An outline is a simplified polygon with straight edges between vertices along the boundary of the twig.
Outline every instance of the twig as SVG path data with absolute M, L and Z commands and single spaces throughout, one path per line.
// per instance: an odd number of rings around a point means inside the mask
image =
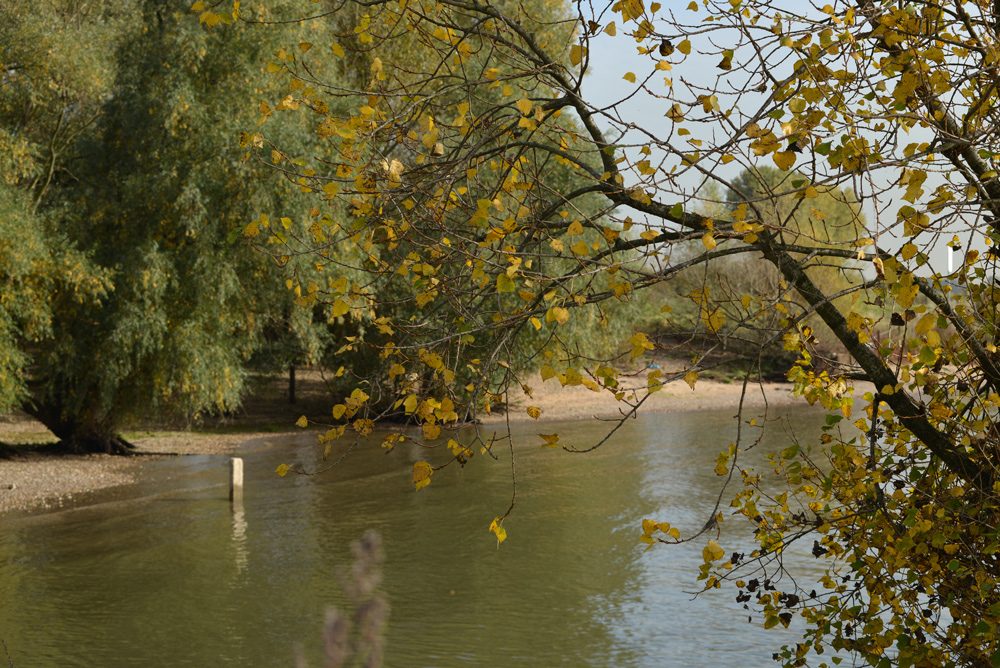
M 0 637 L 0 645 L 2 645 L 5 654 L 9 664 L 9 668 L 15 668 L 15 665 L 11 657 L 8 649 L 2 637 Z

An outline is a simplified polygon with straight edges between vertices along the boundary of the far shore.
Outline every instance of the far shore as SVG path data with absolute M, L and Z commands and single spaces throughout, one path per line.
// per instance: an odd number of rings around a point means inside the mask
M 639 408 L 638 413 L 663 413 L 726 409 L 775 407 L 792 404 L 803 400 L 793 396 L 791 384 L 770 382 L 756 383 L 728 382 L 701 379 L 692 389 L 682 380 L 675 380 L 648 396 Z M 530 421 L 529 408 L 539 408 L 539 421 L 557 421 L 593 418 L 613 418 L 628 413 L 633 405 L 646 396 L 645 390 L 638 390 L 634 395 L 627 389 L 621 403 L 608 391 L 596 392 L 582 385 L 560 387 L 559 381 L 555 377 L 544 381 L 536 373 L 524 383 L 531 389 L 531 395 L 511 390 L 509 416 L 511 422 Z M 484 424 L 497 424 L 509 420 L 506 412 L 479 417 Z M 626 381 L 622 387 L 631 387 Z
M 205 454 L 210 455 L 231 455 L 251 441 L 284 433 L 302 433 L 294 425 L 294 408 L 288 407 L 289 419 L 275 419 L 269 426 L 251 418 L 248 431 L 218 430 L 168 430 L 152 432 L 130 432 L 125 435 L 136 447 L 135 456 L 83 455 L 54 455 L 34 446 L 54 443 L 56 439 L 43 425 L 23 414 L 0 416 L 0 442 L 20 446 L 0 451 L 0 517 L 9 512 L 46 512 L 87 502 L 85 498 L 90 492 L 136 483 L 146 462 L 153 456 Z M 512 393 L 508 412 L 498 411 L 480 418 L 483 424 L 500 426 L 507 422 L 578 420 L 592 418 L 612 418 L 626 415 L 631 408 L 607 392 L 595 392 L 581 385 L 561 387 L 556 378 L 543 382 L 537 374 L 525 381 L 532 391 L 530 397 L 522 392 Z M 719 410 L 755 410 L 778 408 L 805 401 L 792 395 L 791 384 L 727 382 L 703 379 L 692 389 L 682 381 L 671 382 L 645 399 L 637 414 Z M 529 415 L 529 408 L 539 410 L 537 419 Z M 864 390 L 856 387 L 855 396 L 859 398 Z

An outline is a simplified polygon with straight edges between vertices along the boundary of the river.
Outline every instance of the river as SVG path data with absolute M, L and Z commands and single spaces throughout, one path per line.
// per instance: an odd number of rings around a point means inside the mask
M 741 666 L 772 666 L 771 654 L 797 637 L 793 630 L 763 630 L 760 618 L 749 622 L 730 589 L 692 598 L 703 542 L 644 551 L 638 540 L 642 517 L 672 522 L 687 536 L 706 522 L 723 480 L 713 473 L 715 455 L 735 436 L 731 411 L 649 415 L 628 423 L 603 447 L 585 456 L 542 447 L 538 433 L 559 432 L 562 442 L 590 446 L 604 427 L 594 421 L 514 425 L 517 505 L 504 525 L 509 537 L 500 547 L 488 530 L 492 518 L 505 512 L 512 496 L 510 450 L 497 447 L 498 462 L 478 454 L 463 469 L 453 465 L 434 474 L 432 485 L 415 493 L 410 477 L 414 460 L 436 458 L 407 445 L 386 455 L 376 444 L 353 451 L 337 468 L 318 476 L 275 476 L 278 463 L 318 466 L 314 435 L 283 436 L 248 445 L 244 454 L 247 482 L 242 512 L 234 512 L 228 500 L 228 458 L 205 455 L 150 461 L 139 485 L 117 491 L 102 503 L 40 515 L 0 520 L 0 633 L 17 668 L 88 666 L 291 666 L 293 646 L 300 645 L 313 666 L 319 666 L 319 629 L 327 606 L 344 602 L 335 572 L 349 565 L 349 544 L 370 528 L 381 532 L 386 553 L 383 588 L 391 605 L 385 666 L 396 668 L 482 666 Z M 786 446 L 786 429 L 816 432 L 822 414 L 804 409 L 771 424 L 756 451 Z M 799 566 L 809 574 L 819 566 L 804 556 Z M 720 542 L 729 550 L 741 538 L 724 534 Z

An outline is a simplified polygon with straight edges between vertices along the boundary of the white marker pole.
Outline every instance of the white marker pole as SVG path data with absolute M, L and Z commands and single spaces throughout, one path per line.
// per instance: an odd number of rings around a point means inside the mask
M 231 460 L 230 495 L 230 500 L 242 499 L 243 491 L 243 459 L 234 456 Z
M 954 250 L 951 246 L 946 246 L 947 250 L 948 270 L 949 274 L 953 272 L 953 266 L 954 262 L 953 258 Z

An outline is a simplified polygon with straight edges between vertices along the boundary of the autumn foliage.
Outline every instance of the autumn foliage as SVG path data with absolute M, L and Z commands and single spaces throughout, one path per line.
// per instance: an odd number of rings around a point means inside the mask
M 258 104 L 258 125 L 241 136 L 246 160 L 280 172 L 316 205 L 309 217 L 280 224 L 281 211 L 263 212 L 240 229 L 244 237 L 280 263 L 306 258 L 325 269 L 324 279 L 293 286 L 301 306 L 330 305 L 337 317 L 365 326 L 343 342 L 342 353 L 375 351 L 381 362 L 334 411 L 338 420 L 320 440 L 368 435 L 380 418 L 394 416 L 419 426 L 430 455 L 414 467 L 414 484 L 423 488 L 442 467 L 496 447 L 489 438 L 459 445 L 448 430 L 483 413 L 510 393 L 532 394 L 522 370 L 540 367 L 544 379 L 613 394 L 629 416 L 667 381 L 696 384 L 708 349 L 740 337 L 795 353 L 788 377 L 804 400 L 827 409 L 826 426 L 772 457 L 781 490 L 741 463 L 742 440 L 724 447 L 716 468 L 730 495 L 695 536 L 657 519 L 642 523 L 643 542 L 707 541 L 701 578 L 707 588 L 729 586 L 772 627 L 801 616 L 808 624 L 802 642 L 778 653 L 784 665 L 826 665 L 831 649 L 874 666 L 998 666 L 1000 457 L 996 263 L 1000 213 L 997 7 L 985 1 L 835 2 L 823 6 L 750 0 L 692 2 L 686 7 L 632 0 L 597 5 L 540 3 L 387 0 L 339 4 L 315 11 L 316 39 L 282 47 L 265 67 L 287 90 Z M 626 386 L 620 369 L 661 344 L 642 331 L 614 332 L 618 317 L 692 266 L 712 269 L 735 255 L 773 266 L 775 282 L 743 292 L 721 279 L 686 293 L 695 313 L 690 339 L 701 347 L 681 374 L 649 369 L 640 387 Z M 638 53 L 640 66 L 618 73 L 633 93 L 611 99 L 587 78 L 599 46 Z M 779 579 L 784 551 L 808 543 L 827 571 L 815 583 Z M 758 544 L 752 552 L 727 556 L 714 533 L 719 522 L 745 521 Z M 310 150 L 292 153 L 276 138 L 276 127 L 303 118 L 316 139 Z M 203 23 L 258 20 L 252 9 L 221 10 L 197 3 Z M 582 351 L 573 327 L 618 339 L 602 356 Z M 958 267 L 947 272 L 930 258 L 946 245 L 959 253 Z M 655 125 L 630 121 L 636 100 L 657 110 Z M 819 345 L 836 343 L 849 354 L 817 365 Z M 334 54 L 341 66 L 324 69 L 313 61 L 315 53 Z M 857 405 L 848 389 L 861 380 L 872 388 Z M 382 443 L 388 449 L 415 432 L 397 428 Z M 830 199 L 849 214 L 834 227 Z M 501 517 L 490 528 L 503 540 Z

